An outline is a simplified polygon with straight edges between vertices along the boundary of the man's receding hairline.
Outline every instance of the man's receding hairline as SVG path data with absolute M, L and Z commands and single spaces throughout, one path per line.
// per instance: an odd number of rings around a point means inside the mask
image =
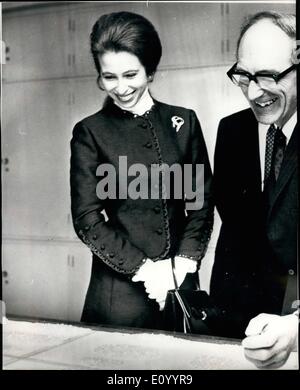
M 283 31 L 281 32 L 291 40 L 289 41 L 293 41 L 293 38 L 291 37 L 271 19 L 266 17 L 267 18 L 261 19 L 257 21 L 247 29 L 240 39 L 239 44 L 237 50 L 237 54 L 238 54 L 242 43 L 248 32 L 252 30 L 251 29 L 262 23 L 267 22 L 267 23 L 272 25 L 281 31 Z

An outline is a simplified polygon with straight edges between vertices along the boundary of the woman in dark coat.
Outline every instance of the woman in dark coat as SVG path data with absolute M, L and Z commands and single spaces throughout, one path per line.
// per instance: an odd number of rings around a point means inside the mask
M 161 328 L 160 314 L 164 304 L 167 290 L 174 287 L 170 259 L 175 258 L 177 280 L 186 288 L 196 288 L 198 279 L 198 270 L 209 241 L 213 222 L 213 208 L 211 200 L 211 171 L 204 139 L 198 119 L 192 110 L 168 105 L 157 101 L 150 95 L 148 87 L 153 78 L 161 56 L 161 44 L 156 30 L 148 20 L 137 14 L 126 12 L 119 12 L 101 16 L 95 24 L 91 34 L 91 49 L 98 75 L 98 86 L 107 93 L 107 98 L 101 110 L 77 123 L 74 128 L 71 144 L 71 193 L 73 222 L 77 235 L 93 252 L 93 261 L 91 277 L 81 321 L 116 326 L 125 326 L 145 328 Z M 193 167 L 182 179 L 185 187 L 174 183 L 186 167 Z M 204 177 L 196 170 L 196 166 L 204 166 Z M 173 178 L 167 168 L 173 166 L 175 172 Z M 152 180 L 156 171 L 160 180 Z M 189 192 L 186 182 L 192 184 Z M 200 192 L 203 199 L 199 200 Z

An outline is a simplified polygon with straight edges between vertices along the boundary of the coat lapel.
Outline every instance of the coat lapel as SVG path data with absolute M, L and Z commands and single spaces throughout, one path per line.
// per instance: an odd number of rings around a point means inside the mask
M 282 164 L 276 185 L 273 194 L 271 195 L 270 204 L 268 215 L 270 214 L 279 195 L 283 190 L 285 186 L 288 182 L 293 173 L 297 166 L 297 140 L 298 124 L 296 124 L 290 140 L 287 147 Z
M 248 129 L 247 133 L 244 133 L 243 135 L 245 146 L 243 153 L 244 157 L 246 160 L 247 173 L 247 177 L 251 178 L 252 185 L 254 185 L 257 192 L 261 192 L 261 167 L 260 163 L 259 142 L 258 123 L 251 109 L 248 110 L 249 116 L 246 125 Z
M 256 126 L 255 131 L 254 146 L 256 151 L 255 156 L 254 167 L 253 167 L 255 172 L 257 172 L 257 189 L 260 193 L 261 189 L 261 179 L 262 175 L 261 170 L 260 156 L 259 143 L 259 132 L 258 123 L 255 119 L 255 124 Z

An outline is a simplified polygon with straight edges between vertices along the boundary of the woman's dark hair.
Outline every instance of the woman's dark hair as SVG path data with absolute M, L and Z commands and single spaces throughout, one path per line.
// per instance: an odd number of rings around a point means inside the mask
M 140 62 L 145 68 L 147 76 L 154 74 L 161 58 L 162 50 L 161 43 L 157 32 L 151 22 L 141 15 L 129 12 L 115 12 L 106 15 L 102 15 L 93 26 L 90 36 L 91 51 L 97 71 L 100 77 L 101 71 L 99 56 L 108 51 L 112 51 L 116 52 L 125 51 L 137 56 Z

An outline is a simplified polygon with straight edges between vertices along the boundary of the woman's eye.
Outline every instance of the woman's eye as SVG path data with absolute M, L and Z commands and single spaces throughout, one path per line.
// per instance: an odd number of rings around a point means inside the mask
M 132 78 L 133 78 L 138 74 L 134 73 L 129 73 L 131 74 L 127 74 L 126 77 L 127 78 L 131 79 Z
M 109 80 L 113 80 L 116 78 L 114 76 L 110 75 L 106 75 L 101 77 L 105 80 L 111 81 Z

